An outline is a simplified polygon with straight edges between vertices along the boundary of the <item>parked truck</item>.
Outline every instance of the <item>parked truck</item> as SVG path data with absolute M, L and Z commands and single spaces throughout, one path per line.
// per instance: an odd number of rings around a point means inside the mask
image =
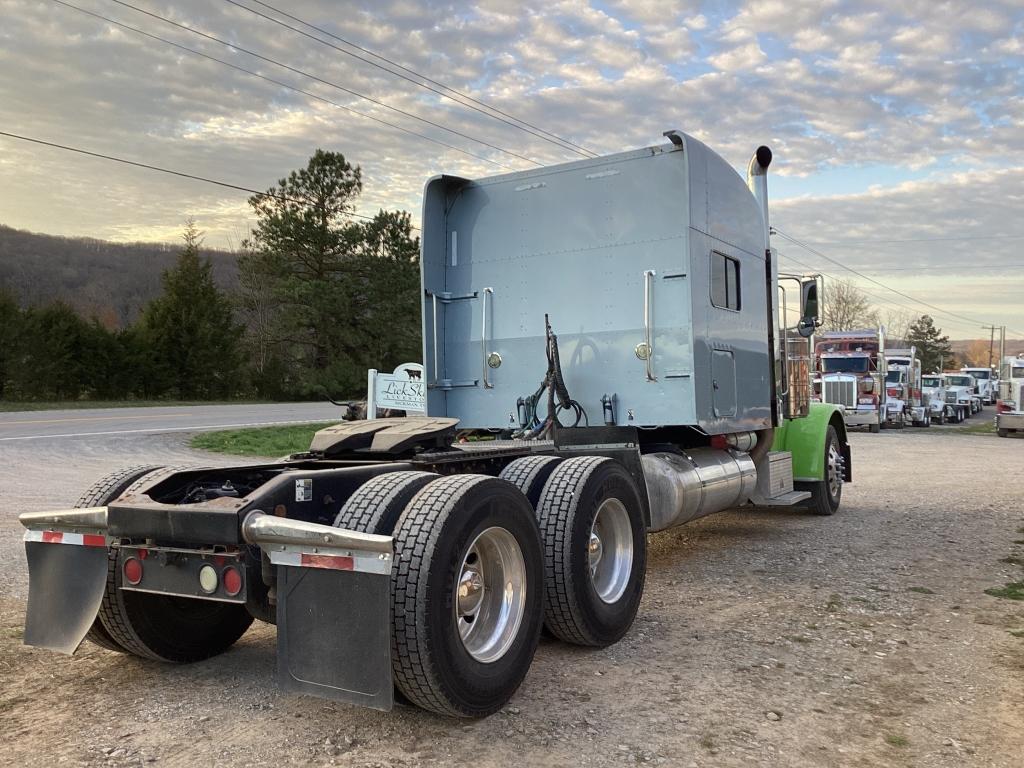
M 1015 356 L 1007 356 L 1002 359 L 1000 367 L 999 386 L 999 393 L 996 404 L 995 424 L 998 437 L 1006 437 L 1012 432 L 1019 432 L 1024 431 L 1024 354 Z
M 992 368 L 986 367 L 962 367 L 961 373 L 971 375 L 975 381 L 974 393 L 980 398 L 983 405 L 993 405 L 996 401 L 998 397 L 997 378 Z
M 99 481 L 74 509 L 21 514 L 31 582 L 24 642 L 72 654 L 85 637 L 106 648 L 156 661 L 190 662 L 222 653 L 257 619 L 277 624 L 277 679 L 284 689 L 386 710 L 398 691 L 408 702 L 444 715 L 472 717 L 492 714 L 510 699 L 530 667 L 543 623 L 553 636 L 572 644 L 601 647 L 617 642 L 633 624 L 644 588 L 647 534 L 742 504 L 785 507 L 802 504 L 821 516 L 837 512 L 852 465 L 842 412 L 833 405 L 809 403 L 808 346 L 794 360 L 787 352 L 790 337 L 810 338 L 818 322 L 819 278 L 780 275 L 768 235 L 767 174 L 772 152 L 761 146 L 749 164 L 746 184 L 723 159 L 692 137 L 672 130 L 665 145 L 489 178 L 435 177 L 425 187 L 422 222 L 422 307 L 427 416 L 347 422 L 318 431 L 308 451 L 272 463 L 184 469 L 136 466 Z M 798 309 L 799 323 L 787 328 L 785 308 Z
M 959 411 L 954 404 L 947 402 L 946 390 L 943 378 L 940 374 L 931 374 L 922 376 L 922 393 L 928 397 L 929 408 L 931 416 L 931 420 L 943 426 L 947 421 L 954 422 L 958 419 Z
M 815 346 L 815 367 L 814 390 L 820 401 L 841 408 L 847 426 L 867 426 L 871 432 L 877 432 L 887 424 L 887 389 L 885 383 L 887 371 L 884 328 L 863 330 L 820 333 Z
M 958 421 L 966 420 L 976 413 L 982 410 L 981 398 L 975 393 L 976 381 L 972 375 L 955 372 L 948 372 L 943 374 L 943 379 L 946 389 L 947 400 L 957 408 L 959 417 Z
M 902 427 L 909 421 L 913 426 L 930 427 L 931 421 L 930 395 L 923 391 L 921 362 L 917 355 L 916 347 L 888 350 L 886 355 L 887 365 L 886 383 L 887 399 L 887 417 L 890 423 L 898 422 L 897 426 Z

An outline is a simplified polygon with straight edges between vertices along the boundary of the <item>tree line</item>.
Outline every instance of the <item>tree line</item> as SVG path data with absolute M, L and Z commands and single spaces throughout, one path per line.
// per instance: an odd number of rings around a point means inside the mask
M 174 265 L 161 274 L 161 293 L 146 305 L 135 322 L 114 329 L 96 317 L 83 317 L 64 300 L 23 309 L 11 290 L 0 290 L 0 399 L 24 401 L 167 399 L 297 398 L 346 397 L 362 393 L 368 367 L 387 369 L 421 356 L 419 312 L 419 247 L 408 212 L 380 212 L 368 221 L 354 222 L 350 214 L 362 189 L 361 168 L 351 165 L 342 154 L 318 150 L 306 165 L 248 202 L 256 215 L 256 226 L 237 254 L 238 288 L 227 291 L 217 288 L 210 259 L 202 255 L 202 236 L 193 220 L 186 223 L 183 246 Z

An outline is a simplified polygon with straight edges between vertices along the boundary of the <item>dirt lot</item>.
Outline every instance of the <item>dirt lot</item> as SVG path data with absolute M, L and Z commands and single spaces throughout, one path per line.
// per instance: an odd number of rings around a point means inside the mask
M 387 714 L 276 693 L 273 678 L 275 645 L 273 628 L 256 626 L 227 655 L 189 667 L 160 666 L 85 645 L 73 659 L 21 646 L 22 600 L 7 599 L 0 610 L 0 765 L 120 765 L 587 766 L 644 764 L 680 766 L 1020 766 L 1024 750 L 1024 603 L 985 595 L 984 590 L 1024 579 L 1023 440 L 965 436 L 935 429 L 853 435 L 855 484 L 845 487 L 842 511 L 833 518 L 816 518 L 797 511 L 728 512 L 652 538 L 648 585 L 638 620 L 626 640 L 608 650 L 588 651 L 545 640 L 521 691 L 502 713 L 482 722 L 455 722 L 407 708 Z

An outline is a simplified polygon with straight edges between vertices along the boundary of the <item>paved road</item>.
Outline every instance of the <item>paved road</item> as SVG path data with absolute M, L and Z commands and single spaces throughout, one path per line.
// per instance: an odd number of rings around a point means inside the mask
M 121 467 L 147 464 L 168 465 L 217 463 L 238 463 L 237 459 L 192 450 L 187 446 L 190 433 L 228 427 L 328 421 L 339 418 L 339 407 L 319 403 L 95 409 L 0 413 L 0 593 L 24 598 L 27 593 L 27 573 L 17 516 L 20 512 L 72 506 L 90 483 Z
M 116 435 L 138 435 L 173 432 L 190 432 L 221 428 L 268 425 L 312 421 L 324 421 L 339 417 L 340 408 L 327 403 L 291 403 L 287 404 L 254 404 L 65 410 L 0 413 L 0 444 L 30 440 L 87 438 Z

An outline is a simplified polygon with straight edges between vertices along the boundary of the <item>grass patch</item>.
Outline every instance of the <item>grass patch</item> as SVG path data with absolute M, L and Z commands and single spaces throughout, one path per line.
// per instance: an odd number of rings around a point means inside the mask
M 0 413 L 31 411 L 96 409 L 118 408 L 155 407 L 204 406 L 213 405 L 250 404 L 260 404 L 266 401 L 250 400 L 233 400 L 191 401 L 169 400 L 120 400 L 118 401 L 67 401 L 45 402 L 22 402 L 0 401 Z
M 708 734 L 703 734 L 700 738 L 698 742 L 701 747 L 709 751 L 716 749 L 716 744 L 712 736 Z
M 191 447 L 208 451 L 246 456 L 275 457 L 307 450 L 314 434 L 318 430 L 338 422 L 334 421 L 317 424 L 308 424 L 216 431 L 197 434 L 190 441 Z
M 1024 566 L 1024 557 L 1017 555 L 1011 555 L 1004 558 L 1000 559 L 1000 562 L 1013 565 Z
M 985 594 L 995 597 L 1013 600 L 1024 601 L 1024 582 L 1012 582 L 1005 584 L 1005 587 L 992 588 L 984 590 Z
M 1024 630 L 1012 630 L 1008 632 L 1011 636 L 1019 638 L 1024 638 Z
M 913 586 L 915 587 L 908 587 L 907 591 L 918 593 L 918 594 L 931 595 L 935 594 L 934 591 L 925 587 Z
M 888 733 L 883 736 L 886 743 L 892 746 L 901 748 L 909 745 L 909 741 L 906 737 L 899 734 Z
M 951 430 L 949 431 L 954 434 L 981 435 L 996 435 L 994 419 L 990 418 L 985 418 L 984 420 Z

